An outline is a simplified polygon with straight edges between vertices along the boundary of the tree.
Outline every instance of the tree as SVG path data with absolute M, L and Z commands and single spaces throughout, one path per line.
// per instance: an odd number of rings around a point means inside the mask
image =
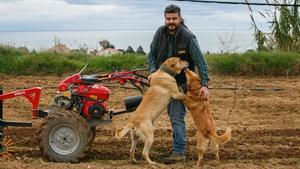
M 282 0 L 282 2 L 277 2 L 279 1 L 275 0 L 272 2 L 278 4 L 282 3 L 285 4 L 290 4 L 295 5 L 291 7 L 286 6 L 274 7 L 269 6 L 269 10 L 266 10 L 265 14 L 261 12 L 259 12 L 261 16 L 267 19 L 270 24 L 270 33 L 266 33 L 261 31 L 258 27 L 255 21 L 253 16 L 253 12 L 249 4 L 248 6 L 250 11 L 250 17 L 252 21 L 252 24 L 254 28 L 255 38 L 258 48 L 257 46 L 258 51 L 265 50 L 276 49 L 284 51 L 293 52 L 300 52 L 300 18 L 298 8 L 296 5 L 300 5 L 300 0 Z M 265 1 L 270 4 L 268 0 Z M 248 4 L 248 0 L 244 0 L 247 2 Z
M 240 34 L 239 34 L 235 31 L 231 32 L 227 32 L 224 34 L 218 36 L 219 41 L 219 45 L 221 49 L 222 52 L 227 53 L 235 53 L 242 47 L 238 45 L 235 43 L 238 42 L 238 38 L 240 37 Z
M 104 50 L 110 47 L 110 42 L 108 40 L 104 39 L 100 41 L 99 42 L 99 43 L 102 48 L 102 50 Z
M 139 46 L 136 51 L 139 55 L 140 54 L 145 55 L 146 53 L 144 51 L 142 46 Z
M 88 52 L 88 45 L 86 44 L 82 44 L 84 45 L 80 45 L 79 50 L 80 53 L 83 54 L 87 54 Z
M 109 48 L 115 49 L 115 46 L 112 44 L 111 43 Z
M 135 53 L 135 52 L 131 46 L 128 46 L 128 47 L 125 52 L 126 53 Z

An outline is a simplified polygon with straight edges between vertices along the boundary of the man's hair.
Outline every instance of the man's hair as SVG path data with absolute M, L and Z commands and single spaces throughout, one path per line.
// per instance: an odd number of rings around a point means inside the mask
M 165 8 L 164 13 L 165 16 L 167 13 L 177 13 L 181 18 L 181 24 L 186 27 L 187 27 L 184 22 L 184 20 L 181 16 L 181 10 L 179 6 L 173 4 L 169 5 Z
M 172 4 L 170 5 L 169 5 L 165 8 L 164 12 L 165 16 L 167 13 L 177 13 L 180 17 L 181 15 L 181 10 L 179 6 Z

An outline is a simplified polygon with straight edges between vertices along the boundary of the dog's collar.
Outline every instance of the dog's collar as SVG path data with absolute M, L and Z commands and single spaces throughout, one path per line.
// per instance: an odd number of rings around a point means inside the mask
M 188 87 L 188 91 L 194 92 L 195 91 L 200 91 L 201 87 L 196 89 L 192 90 Z
M 165 72 L 173 77 L 175 77 L 177 74 L 164 65 L 162 64 L 159 69 L 160 69 L 160 70 Z

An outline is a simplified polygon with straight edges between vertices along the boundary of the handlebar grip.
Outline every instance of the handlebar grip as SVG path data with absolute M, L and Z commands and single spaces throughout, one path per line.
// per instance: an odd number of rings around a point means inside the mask
M 142 78 L 147 79 L 148 79 L 148 76 L 145 75 L 137 72 L 135 72 L 135 75 Z
M 142 78 L 140 82 L 145 85 L 149 87 L 150 85 L 150 84 L 149 80 L 143 79 Z

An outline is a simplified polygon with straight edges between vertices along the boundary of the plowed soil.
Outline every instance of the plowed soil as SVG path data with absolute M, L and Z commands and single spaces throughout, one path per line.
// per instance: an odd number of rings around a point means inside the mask
M 227 76 L 212 76 L 210 83 L 210 99 L 217 129 L 224 130 L 228 125 L 233 128 L 232 141 L 222 146 L 220 152 L 220 165 L 215 164 L 212 153 L 205 154 L 205 164 L 203 168 L 213 168 L 240 169 L 244 168 L 255 169 L 267 168 L 278 169 L 293 169 L 300 168 L 300 77 L 238 77 L 236 94 L 231 88 L 235 88 L 235 77 Z M 172 132 L 170 122 L 167 114 L 163 113 L 155 123 L 155 141 L 150 153 L 150 158 L 158 163 L 158 165 L 148 165 L 141 156 L 143 142 L 138 143 L 136 155 L 139 161 L 136 165 L 129 162 L 130 138 L 129 134 L 120 141 L 113 138 L 115 127 L 125 125 L 130 118 L 132 114 L 125 114 L 113 117 L 113 124 L 98 126 L 96 137 L 87 155 L 77 164 L 49 162 L 41 157 L 38 146 L 38 133 L 42 119 L 31 120 L 31 105 L 24 97 L 4 100 L 4 120 L 29 121 L 33 122 L 33 127 L 13 127 L 5 128 L 5 135 L 16 142 L 16 151 L 10 160 L 0 159 L 0 168 L 43 168 L 47 169 L 58 168 L 134 168 L 194 168 L 197 156 L 195 152 L 196 141 L 195 136 L 196 131 L 190 113 L 186 115 L 187 137 L 187 162 L 183 163 L 168 165 L 163 164 L 163 154 L 171 150 L 172 140 Z M 40 108 L 45 109 L 51 104 L 56 93 L 56 86 L 64 77 L 48 76 L 41 77 L 31 76 L 12 76 L 0 75 L 1 79 L 0 84 L 6 92 L 13 91 L 22 88 L 27 88 L 39 86 L 43 88 L 40 103 Z M 139 91 L 123 88 L 119 84 L 110 85 L 111 95 L 107 105 L 114 110 L 120 110 L 124 108 L 123 99 L 127 96 L 139 95 Z

